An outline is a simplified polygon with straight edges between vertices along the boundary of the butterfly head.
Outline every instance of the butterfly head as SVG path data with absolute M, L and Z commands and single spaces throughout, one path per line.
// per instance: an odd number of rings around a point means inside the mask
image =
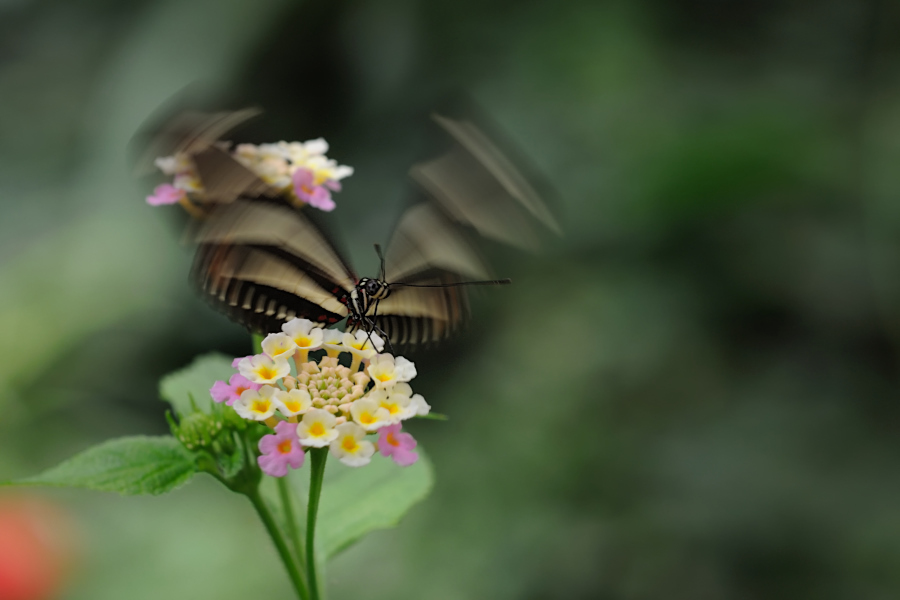
M 357 289 L 363 292 L 372 300 L 381 300 L 387 297 L 391 292 L 389 284 L 381 280 L 372 278 L 361 278 L 357 285 Z

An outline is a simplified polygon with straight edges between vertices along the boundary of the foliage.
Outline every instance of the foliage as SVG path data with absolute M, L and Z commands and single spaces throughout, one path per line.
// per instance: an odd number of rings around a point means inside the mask
M 333 460 L 327 464 L 317 530 L 319 549 L 323 554 L 323 558 L 331 558 L 370 532 L 395 526 L 412 507 L 426 497 L 433 487 L 433 467 L 420 448 L 416 448 L 421 457 L 417 463 L 409 467 L 400 468 L 388 459 L 377 455 L 366 468 L 349 469 Z M 308 487 L 307 477 L 295 482 L 300 496 L 304 497 Z
M 235 372 L 231 365 L 232 360 L 224 355 L 216 353 L 211 353 L 197 357 L 188 367 L 165 376 L 160 382 L 159 388 L 161 397 L 172 405 L 178 415 L 187 415 L 195 410 L 192 404 L 192 400 L 202 412 L 209 412 L 212 403 L 209 393 L 210 386 L 217 380 L 227 380 Z
M 108 441 L 85 451 L 38 475 L 18 481 L 17 485 L 40 485 L 81 488 L 99 491 L 117 492 L 123 495 L 161 494 L 169 492 L 188 482 L 197 471 L 194 458 L 172 437 L 155 437 L 135 436 Z
M 161 396 L 171 404 L 181 419 L 168 418 L 174 437 L 130 437 L 109 441 L 94 447 L 40 474 L 6 485 L 42 485 L 117 492 L 124 495 L 163 494 L 178 488 L 200 471 L 210 473 L 231 490 L 247 496 L 263 520 L 301 597 L 303 584 L 298 571 L 300 551 L 288 550 L 288 538 L 298 539 L 301 528 L 285 510 L 298 502 L 284 497 L 280 525 L 272 515 L 271 508 L 274 498 L 260 495 L 259 486 L 262 474 L 256 464 L 254 448 L 266 429 L 257 423 L 248 423 L 232 417 L 233 408 L 210 403 L 208 390 L 217 378 L 226 379 L 233 372 L 231 360 L 217 353 L 196 358 L 190 366 L 163 378 L 160 387 Z M 332 461 L 325 477 L 316 544 L 322 554 L 315 560 L 321 564 L 371 531 L 396 525 L 405 513 L 428 494 L 434 481 L 430 464 L 423 455 L 413 467 L 401 468 L 380 456 L 366 468 L 349 468 Z M 309 486 L 301 486 L 297 489 L 307 493 Z

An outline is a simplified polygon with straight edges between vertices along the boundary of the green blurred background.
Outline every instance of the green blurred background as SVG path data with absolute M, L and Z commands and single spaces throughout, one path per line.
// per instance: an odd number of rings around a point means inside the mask
M 109 0 L 4 0 L 0 16 L 0 480 L 34 473 L 91 444 L 118 435 L 166 432 L 156 380 L 208 350 L 247 354 L 247 334 L 208 310 L 186 287 L 191 252 L 179 244 L 177 209 L 150 209 L 142 200 L 154 182 L 132 177 L 128 143 L 147 118 L 178 96 L 223 109 L 259 104 L 267 113 L 238 134 L 246 142 L 328 138 L 333 158 L 356 167 L 330 219 L 361 272 L 375 273 L 373 242 L 383 241 L 411 193 L 405 171 L 428 152 L 434 132 L 426 114 L 462 91 L 475 101 L 554 185 L 567 234 L 537 258 L 492 247 L 498 275 L 513 277 L 515 286 L 478 295 L 471 331 L 438 351 L 417 355 L 417 389 L 450 421 L 412 424 L 438 471 L 435 492 L 395 529 L 376 533 L 338 558 L 328 571 L 332 598 L 525 599 L 876 599 L 900 597 L 900 409 L 900 49 L 898 4 L 856 0 L 792 1 L 659 0 L 555 2 L 448 0 L 187 0 L 120 2 Z M 291 597 L 283 571 L 248 504 L 203 477 L 166 497 L 128 499 L 86 492 L 45 492 L 79 523 L 80 559 L 60 597 L 69 600 Z

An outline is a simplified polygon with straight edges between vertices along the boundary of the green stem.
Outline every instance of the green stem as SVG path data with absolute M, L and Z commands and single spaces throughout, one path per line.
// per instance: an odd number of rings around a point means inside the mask
M 247 495 L 265 526 L 267 531 L 276 547 L 280 557 L 286 568 L 299 600 L 309 600 L 306 586 L 284 538 L 265 502 L 259 494 L 257 489 Z
M 252 346 L 255 354 L 258 354 L 262 352 L 261 344 L 265 336 L 258 334 L 251 334 L 252 340 Z
M 303 564 L 303 547 L 301 543 L 293 508 L 292 496 L 287 477 L 276 477 L 279 494 L 283 509 L 289 537 L 299 564 Z
M 311 468 L 310 485 L 308 505 L 306 549 L 307 569 L 309 580 L 310 600 L 319 600 L 319 594 L 314 544 L 315 530 L 317 514 L 327 456 L 328 448 L 314 448 L 310 450 Z

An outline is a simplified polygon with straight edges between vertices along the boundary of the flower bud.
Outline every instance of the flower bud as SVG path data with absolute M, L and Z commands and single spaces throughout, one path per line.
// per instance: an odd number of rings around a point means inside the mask
M 221 431 L 222 426 L 221 422 L 217 422 L 212 416 L 201 412 L 196 412 L 183 417 L 173 428 L 173 435 L 183 443 L 186 448 L 191 449 L 207 446 L 211 444 L 214 438 Z M 171 426 L 174 421 L 170 421 Z
M 301 369 L 303 373 L 312 374 L 318 374 L 320 371 L 319 366 L 314 362 L 301 363 Z

